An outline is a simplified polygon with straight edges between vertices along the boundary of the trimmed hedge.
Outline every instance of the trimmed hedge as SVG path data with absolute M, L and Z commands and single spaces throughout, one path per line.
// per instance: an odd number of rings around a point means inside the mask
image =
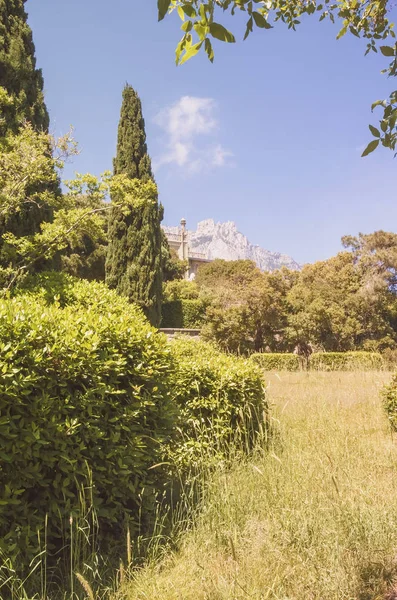
M 268 371 L 276 370 L 297 371 L 303 368 L 311 370 L 326 371 L 330 371 L 339 370 L 343 371 L 366 370 L 378 370 L 383 368 L 385 363 L 380 353 L 359 351 L 354 351 L 350 352 L 327 352 L 315 353 L 311 355 L 307 364 L 303 358 L 295 354 L 281 353 L 258 353 L 250 355 L 250 360 L 259 365 L 263 370 Z
M 275 370 L 297 371 L 303 368 L 303 359 L 297 355 L 290 353 L 255 353 L 250 356 L 250 360 L 257 364 L 263 369 L 269 371 Z
M 21 568 L 38 552 L 37 531 L 44 537 L 44 522 L 48 514 L 47 542 L 50 555 L 68 546 L 69 516 L 79 512 L 79 498 L 83 494 L 98 518 L 101 541 L 124 545 L 121 533 L 127 517 L 132 531 L 149 520 L 161 479 L 161 469 L 149 469 L 162 460 L 163 444 L 169 440 L 175 420 L 174 404 L 170 398 L 167 379 L 172 363 L 166 339 L 150 327 L 140 310 L 102 284 L 49 275 L 23 295 L 0 301 L 0 549 Z
M 261 370 L 253 362 L 231 355 L 224 354 L 211 344 L 182 336 L 171 343 L 171 348 L 174 361 L 174 369 L 171 375 L 171 393 L 179 408 L 178 437 L 172 448 L 173 459 L 181 465 L 192 468 L 204 460 L 207 465 L 211 459 L 217 460 L 224 458 L 231 440 L 249 447 L 263 426 L 268 406 L 266 400 Z
M 168 344 L 165 337 L 149 326 L 141 311 L 101 283 L 76 280 L 60 274 L 49 273 L 25 281 L 24 289 L 13 298 L 0 301 L 0 552 L 12 560 L 22 578 L 26 576 L 31 559 L 39 552 L 37 533 L 47 544 L 47 568 L 67 563 L 70 552 L 70 516 L 73 515 L 74 533 L 88 512 L 99 525 L 90 534 L 103 554 L 117 548 L 115 555 L 120 556 L 125 548 L 124 528 L 127 520 L 132 534 L 145 531 L 153 513 L 158 492 L 163 493 L 173 470 L 166 462 L 184 467 L 185 474 L 192 471 L 204 457 L 218 461 L 225 459 L 228 442 L 238 440 L 249 448 L 262 426 L 267 407 L 260 369 L 252 362 L 221 353 L 210 344 L 182 338 Z
M 206 307 L 202 300 L 196 299 L 180 299 L 163 303 L 162 308 L 162 316 L 161 327 L 166 328 L 200 328 L 202 325 L 205 317 Z
M 313 370 L 337 371 L 372 370 L 380 370 L 383 366 L 383 361 L 381 353 L 360 351 L 353 351 L 349 352 L 333 352 L 315 353 L 310 356 L 309 363 L 309 368 Z

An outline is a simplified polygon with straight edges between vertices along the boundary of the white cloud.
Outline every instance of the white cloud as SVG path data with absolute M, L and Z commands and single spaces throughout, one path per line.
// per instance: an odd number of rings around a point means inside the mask
M 228 159 L 233 156 L 232 152 L 223 148 L 221 144 L 216 142 L 216 135 L 218 128 L 218 122 L 215 116 L 216 104 L 213 99 L 184 96 L 174 104 L 161 110 L 155 117 L 155 122 L 163 130 L 165 137 L 164 142 L 164 150 L 154 162 L 155 169 L 165 165 L 174 165 L 183 168 L 185 172 L 196 173 L 209 168 L 222 167 L 228 165 Z

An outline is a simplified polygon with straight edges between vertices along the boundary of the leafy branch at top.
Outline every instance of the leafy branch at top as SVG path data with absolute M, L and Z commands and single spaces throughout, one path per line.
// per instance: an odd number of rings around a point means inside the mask
M 245 39 L 256 29 L 271 29 L 279 21 L 285 24 L 290 29 L 295 30 L 303 16 L 316 14 L 320 21 L 327 19 L 341 22 L 341 27 L 337 35 L 338 40 L 348 32 L 359 38 L 367 39 L 366 53 L 380 51 L 385 57 L 390 59 L 390 63 L 382 72 L 392 77 L 397 75 L 397 52 L 394 40 L 395 36 L 393 23 L 388 20 L 388 0 L 382 0 L 199 0 L 157 0 L 159 21 L 169 13 L 176 12 L 181 20 L 182 37 L 176 48 L 176 63 L 181 65 L 194 56 L 203 48 L 212 63 L 214 59 L 213 39 L 229 43 L 235 43 L 235 37 L 222 23 L 222 13 L 233 15 L 238 11 L 246 15 Z M 375 102 L 372 108 L 378 106 L 383 108 L 383 115 L 379 122 L 379 127 L 369 126 L 374 138 L 363 152 L 363 156 L 369 155 L 379 145 L 395 150 L 397 142 L 396 122 L 397 118 L 397 90 L 388 99 Z M 384 45 L 387 38 L 392 40 L 391 45 Z

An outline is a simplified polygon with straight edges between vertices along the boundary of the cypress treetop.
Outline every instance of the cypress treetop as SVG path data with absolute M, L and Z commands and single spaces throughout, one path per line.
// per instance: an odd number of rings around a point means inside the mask
M 147 152 L 145 124 L 142 114 L 142 108 L 141 101 L 136 91 L 127 83 L 123 90 L 122 99 L 122 105 L 118 130 L 118 136 L 116 157 L 113 162 L 114 170 L 114 174 L 125 174 L 130 178 L 136 178 L 145 182 L 149 179 L 153 179 L 150 157 Z
M 145 129 L 141 102 L 135 90 L 128 83 L 124 89 L 118 133 L 117 152 L 114 162 L 114 175 L 126 175 L 130 179 L 139 180 L 137 186 L 146 199 L 144 203 L 132 208 L 127 216 L 120 208 L 114 207 L 109 215 L 108 235 L 109 243 L 106 262 L 106 281 L 110 287 L 117 289 L 119 293 L 128 296 L 131 301 L 140 305 L 153 325 L 158 325 L 160 321 L 162 288 L 161 231 L 160 223 L 162 219 L 163 211 L 158 201 L 157 189 L 154 183 L 150 158 L 147 151 Z
M 13 106 L 8 107 L 4 116 L 7 129 L 16 132 L 23 120 L 29 121 L 35 129 L 47 131 L 49 126 L 49 117 L 44 100 L 43 87 L 43 79 L 41 70 L 36 68 L 35 49 L 32 36 L 32 32 L 27 22 L 27 16 L 24 6 L 24 0 L 0 0 L 0 84 L 14 99 Z

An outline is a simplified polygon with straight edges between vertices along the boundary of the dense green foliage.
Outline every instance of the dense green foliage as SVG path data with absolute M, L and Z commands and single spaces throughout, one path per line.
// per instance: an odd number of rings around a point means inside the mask
M 163 294 L 164 301 L 162 307 L 162 317 L 161 326 L 165 328 L 201 328 L 206 318 L 206 312 L 207 308 L 211 301 L 202 294 L 200 295 L 199 289 L 195 282 L 190 281 L 183 279 L 175 279 L 164 283 Z
M 166 235 L 162 228 L 161 232 L 162 240 L 161 252 L 162 264 L 162 276 L 163 282 L 166 282 L 183 279 L 187 269 L 187 261 L 180 260 L 175 250 L 170 247 L 170 246 Z
M 262 273 L 249 261 L 217 261 L 201 266 L 194 283 L 198 298 L 206 298 L 208 307 L 203 328 L 203 337 L 215 341 L 223 349 L 237 353 L 268 352 L 296 352 L 308 355 L 313 351 L 340 352 L 357 350 L 378 351 L 395 348 L 397 344 L 397 234 L 380 231 L 371 234 L 342 238 L 347 250 L 328 260 L 305 265 L 300 272 L 283 269 L 270 273 Z
M 142 112 L 142 107 L 140 99 L 137 93 L 128 83 L 124 88 L 122 96 L 122 104 L 118 128 L 118 132 L 116 156 L 113 162 L 113 169 L 115 174 L 125 174 L 131 179 L 135 178 L 147 181 L 153 178 L 150 158 L 147 151 L 145 125 Z
M 0 84 L 12 98 L 13 102 L 9 102 L 6 107 L 2 107 L 2 121 L 1 125 L 3 134 L 7 130 L 16 133 L 25 119 L 30 122 L 35 129 L 47 131 L 49 124 L 49 118 L 44 100 L 42 71 L 36 68 L 35 50 L 31 30 L 27 22 L 27 15 L 24 8 L 25 0 L 0 0 Z
M 36 66 L 35 51 L 31 30 L 28 24 L 23 0 L 0 0 L 0 147 L 4 146 L 6 138 L 11 134 L 16 135 L 24 122 L 28 121 L 35 130 L 47 132 L 49 125 L 49 116 L 44 102 L 42 73 Z M 18 236 L 32 235 L 39 232 L 41 222 L 51 220 L 52 214 L 50 206 L 44 202 L 38 203 L 28 202 L 19 211 L 11 214 L 0 211 L 0 263 L 2 267 L 8 266 L 10 258 L 7 248 L 2 239 L 3 233 L 10 232 Z M 45 190 L 59 193 L 58 180 L 50 177 L 49 181 L 45 181 L 34 187 L 29 187 L 29 193 L 36 193 Z M 49 146 L 45 149 L 49 152 Z M 36 263 L 35 268 L 40 266 Z
M 137 179 L 147 186 L 148 193 L 147 202 L 126 216 L 117 206 L 110 211 L 108 231 L 109 243 L 106 262 L 106 281 L 108 285 L 138 304 L 142 307 L 152 324 L 159 325 L 161 312 L 162 272 L 161 246 L 163 242 L 160 225 L 164 213 L 158 202 L 157 189 L 153 181 L 150 158 L 147 152 L 145 130 L 140 98 L 131 86 L 127 85 L 124 89 L 118 133 L 117 152 L 114 162 L 114 175 L 122 174 L 131 179 Z
M 284 269 L 274 274 L 263 273 L 249 260 L 230 261 L 216 260 L 211 263 L 204 265 L 199 269 L 196 280 L 201 295 L 211 300 L 207 313 L 206 324 L 203 330 L 204 338 L 217 341 L 222 349 L 238 353 L 258 352 L 266 348 L 274 351 L 286 349 L 285 344 L 276 336 L 286 325 L 285 295 L 297 275 Z
M 154 495 L 161 482 L 160 471 L 149 468 L 160 461 L 163 441 L 170 435 L 173 415 L 167 378 L 171 363 L 165 339 L 149 326 L 138 308 L 101 284 L 59 279 L 53 276 L 44 277 L 24 293 L 13 298 L 0 301 L 0 433 L 2 466 L 0 476 L 1 502 L 0 531 L 0 548 L 22 568 L 38 551 L 37 529 L 44 535 L 45 518 L 48 514 L 47 538 L 50 557 L 68 542 L 67 523 L 71 514 L 79 510 L 79 498 L 82 494 L 97 516 L 102 540 L 116 542 L 127 521 L 133 531 L 146 522 L 153 507 Z
M 50 221 L 42 221 L 37 231 L 33 233 L 29 229 L 15 233 L 10 230 L 3 232 L 0 250 L 0 286 L 7 289 L 17 286 L 26 274 L 47 268 L 55 262 L 69 272 L 92 279 L 103 277 L 103 253 L 106 235 L 105 230 L 110 203 L 105 201 L 111 194 L 114 209 L 119 208 L 127 218 L 131 212 L 141 207 L 147 199 L 147 190 L 139 180 L 131 180 L 122 175 L 111 176 L 107 172 L 99 179 L 90 175 L 78 175 L 75 180 L 65 182 L 65 192 L 61 195 L 57 190 L 57 171 L 61 173 L 66 158 L 76 153 L 76 145 L 69 133 L 57 140 L 44 132 L 36 132 L 30 124 L 25 124 L 17 134 L 10 133 L 0 141 L 0 216 L 7 223 L 24 221 L 22 217 L 33 205 L 40 211 L 50 209 L 52 217 Z
M 177 436 L 171 449 L 172 460 L 178 464 L 191 468 L 204 460 L 223 459 L 232 439 L 245 448 L 250 447 L 257 434 L 262 430 L 267 407 L 263 382 L 260 369 L 253 362 L 222 353 L 210 344 L 181 336 L 172 342 L 171 349 L 174 360 L 174 368 L 170 378 L 170 392 L 179 409 Z
M 166 328 L 200 328 L 204 322 L 206 307 L 202 301 L 198 299 L 185 299 L 181 300 L 175 300 L 162 303 L 162 316 L 161 327 Z
M 303 359 L 297 355 L 290 353 L 255 353 L 250 356 L 250 360 L 254 362 L 266 371 L 270 371 L 274 370 L 281 371 L 283 370 L 288 371 L 298 371 L 304 367 Z

